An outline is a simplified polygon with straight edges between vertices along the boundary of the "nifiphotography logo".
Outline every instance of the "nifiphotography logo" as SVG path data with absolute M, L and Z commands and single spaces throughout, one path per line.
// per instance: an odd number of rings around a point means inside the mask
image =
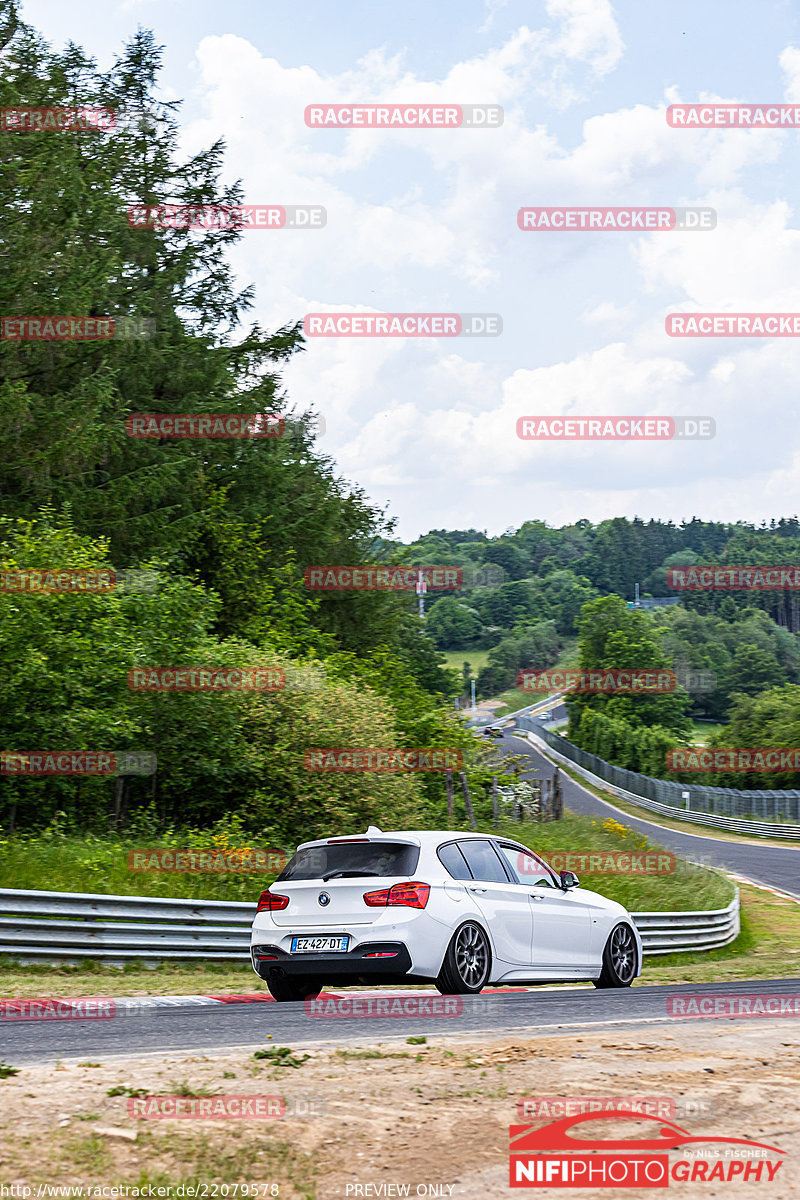
M 772 1158 L 786 1152 L 768 1144 L 743 1139 L 711 1135 L 695 1136 L 672 1121 L 620 1109 L 565 1117 L 543 1126 L 517 1125 L 510 1126 L 510 1187 L 571 1188 L 667 1187 L 672 1182 L 772 1182 L 785 1160 Z M 626 1122 L 625 1135 L 600 1139 L 594 1122 Z

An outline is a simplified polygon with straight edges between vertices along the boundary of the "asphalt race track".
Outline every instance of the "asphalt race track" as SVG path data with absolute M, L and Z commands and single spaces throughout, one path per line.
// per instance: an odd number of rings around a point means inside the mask
M 394 1037 L 423 1036 L 434 1038 L 469 1035 L 480 1031 L 534 1035 L 578 1027 L 675 1025 L 686 1020 L 667 1015 L 669 997 L 697 995 L 800 996 L 800 978 L 691 985 L 646 986 L 619 990 L 598 990 L 592 987 L 546 989 L 463 998 L 463 1011 L 448 1018 L 405 1014 L 400 1017 L 354 1016 L 343 1020 L 307 1016 L 304 1004 L 228 1004 L 206 1008 L 154 1009 L 149 1015 L 102 1020 L 6 1021 L 0 1023 L 0 1056 L 16 1064 L 90 1057 L 104 1061 L 108 1056 L 205 1050 L 214 1052 L 265 1045 L 308 1045 L 314 1043 L 374 1042 Z M 720 1019 L 743 1023 L 746 1017 L 708 1018 L 709 1035 Z M 439 994 L 432 991 L 425 994 L 432 999 Z M 795 1018 L 788 1020 L 787 1028 L 794 1026 Z M 416 991 L 416 1003 L 423 997 Z
M 752 881 L 784 891 L 800 900 L 800 848 L 755 844 L 674 831 L 619 811 L 579 785 L 561 770 L 562 788 L 565 806 L 576 812 L 603 818 L 612 817 L 646 835 L 666 848 L 705 865 L 723 868 Z M 555 769 L 553 764 L 523 738 L 504 735 L 503 740 L 493 743 L 499 750 L 528 756 L 537 779 L 550 779 Z M 524 826 L 520 825 L 520 839 L 525 841 Z M 687 897 L 687 908 L 692 908 L 691 897 Z M 531 844 L 535 850 L 535 836 Z

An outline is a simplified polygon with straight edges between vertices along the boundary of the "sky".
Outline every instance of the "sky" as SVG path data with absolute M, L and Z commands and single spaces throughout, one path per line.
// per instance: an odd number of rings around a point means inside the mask
M 164 48 L 163 96 L 181 100 L 181 153 L 193 154 L 221 136 L 225 139 L 224 179 L 241 179 L 247 204 L 322 205 L 328 215 L 324 229 L 249 230 L 230 253 L 240 285 L 255 284 L 254 318 L 273 329 L 312 313 L 492 313 L 503 317 L 499 336 L 444 338 L 311 338 L 282 374 L 291 404 L 318 412 L 326 426 L 318 447 L 334 459 L 339 473 L 397 519 L 397 535 L 408 541 L 432 528 L 477 528 L 495 536 L 532 518 L 559 524 L 583 518 L 760 520 L 798 513 L 800 481 L 800 338 L 669 338 L 664 325 L 668 313 L 800 313 L 800 129 L 671 129 L 665 114 L 670 103 L 800 103 L 800 6 L 775 0 L 709 0 L 662 5 L 602 0 L 446 0 L 289 6 L 271 1 L 107 0 L 99 21 L 96 0 L 24 0 L 22 16 L 56 47 L 72 39 L 107 67 L 139 24 L 153 29 Z M 382 103 L 500 104 L 502 126 L 471 129 L 315 129 L 304 124 L 307 104 Z M 521 231 L 517 210 L 537 206 L 704 206 L 717 212 L 712 230 Z M 716 436 L 699 440 L 522 440 L 516 430 L 520 416 L 711 416 Z

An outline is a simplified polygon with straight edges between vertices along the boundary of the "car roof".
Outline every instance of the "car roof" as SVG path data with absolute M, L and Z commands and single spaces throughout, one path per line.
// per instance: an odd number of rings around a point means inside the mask
M 377 842 L 395 839 L 409 842 L 427 848 L 449 841 L 458 840 L 495 838 L 521 845 L 516 839 L 494 833 L 458 830 L 386 831 L 373 829 L 366 833 L 343 834 L 301 843 L 297 849 L 315 846 L 322 846 L 333 843 L 355 839 L 366 839 Z

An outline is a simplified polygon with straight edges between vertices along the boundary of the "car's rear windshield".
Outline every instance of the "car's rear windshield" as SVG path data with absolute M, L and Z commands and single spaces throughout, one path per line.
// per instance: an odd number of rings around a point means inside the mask
M 322 845 L 303 848 L 294 855 L 276 882 L 295 880 L 318 880 L 337 872 L 347 873 L 342 877 L 373 876 L 382 877 L 411 876 L 416 869 L 419 857 L 419 846 L 387 841 L 372 841 Z

